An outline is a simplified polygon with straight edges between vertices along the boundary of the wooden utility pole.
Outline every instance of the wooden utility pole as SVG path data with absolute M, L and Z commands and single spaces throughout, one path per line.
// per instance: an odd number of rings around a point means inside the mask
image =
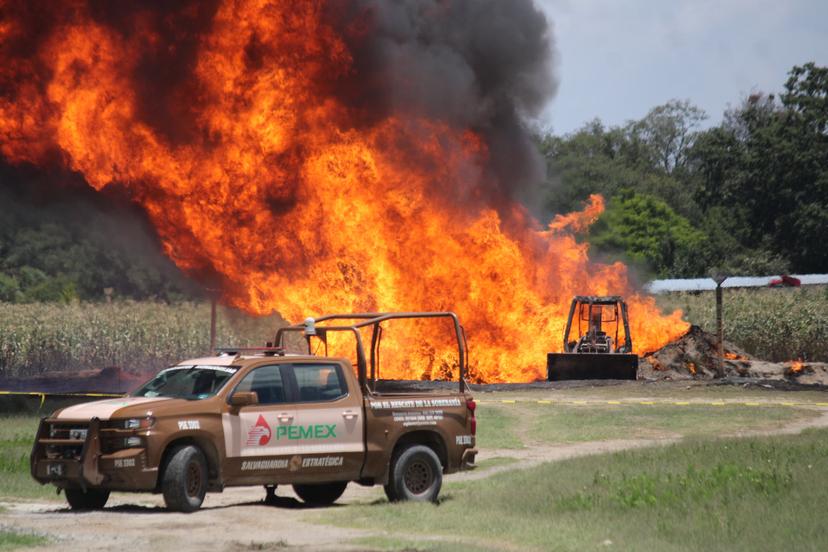
M 215 293 L 211 293 L 211 306 L 210 329 L 210 354 L 215 354 L 216 346 L 216 334 L 217 312 L 217 297 Z

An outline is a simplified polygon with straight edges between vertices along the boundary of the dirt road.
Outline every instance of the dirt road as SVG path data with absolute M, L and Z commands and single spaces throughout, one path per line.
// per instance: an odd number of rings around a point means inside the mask
M 173 550 L 180 552 L 211 550 L 241 551 L 246 550 L 363 550 L 361 546 L 348 543 L 353 539 L 374 534 L 370 532 L 310 524 L 306 521 L 308 511 L 289 488 L 279 488 L 277 502 L 264 504 L 264 490 L 258 487 L 231 488 L 220 494 L 209 494 L 201 511 L 191 514 L 168 513 L 160 496 L 140 494 L 113 494 L 105 510 L 98 512 L 76 513 L 69 511 L 61 496 L 52 502 L 40 501 L 0 502 L 0 527 L 45 534 L 51 542 L 44 550 L 144 551 Z M 662 445 L 678 441 L 681 437 L 666 437 L 659 439 L 615 440 L 503 450 L 492 449 L 480 451 L 480 461 L 504 455 L 516 459 L 513 463 L 448 477 L 448 481 L 482 479 L 506 470 L 523 469 L 545 462 L 641 447 Z M 798 433 L 810 427 L 828 427 L 828 408 L 819 417 L 795 422 L 777 430 L 741 433 L 742 436 Z M 336 507 L 345 507 L 349 504 L 371 502 L 384 496 L 381 487 L 365 488 L 352 484 Z

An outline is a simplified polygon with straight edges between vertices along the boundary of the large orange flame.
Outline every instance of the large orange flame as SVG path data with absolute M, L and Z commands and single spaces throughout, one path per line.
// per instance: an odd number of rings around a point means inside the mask
M 120 33 L 95 21 L 80 3 L 54 29 L 31 58 L 15 58 L 9 48 L 28 30 L 11 20 L 0 21 L 0 43 L 6 63 L 0 84 L 13 84 L 14 93 L 0 97 L 0 150 L 8 161 L 40 163 L 58 154 L 96 190 L 115 183 L 126 186 L 148 212 L 170 258 L 195 277 L 207 273 L 220 279 L 223 301 L 258 315 L 276 310 L 289 319 L 330 312 L 417 310 L 456 310 L 467 327 L 475 376 L 487 382 L 530 381 L 543 376 L 546 352 L 559 350 L 569 303 L 574 294 L 622 294 L 628 299 L 634 345 L 638 352 L 652 351 L 687 330 L 679 312 L 662 316 L 652 299 L 633 290 L 624 265 L 590 263 L 587 246 L 575 238 L 603 212 L 603 199 L 593 195 L 584 211 L 557 217 L 545 229 L 520 205 L 485 194 L 487 146 L 475 132 L 402 112 L 367 125 L 351 124 L 349 110 L 325 90 L 325 83 L 352 70 L 352 56 L 345 43 L 320 16 L 320 2 L 223 2 L 201 40 L 191 86 L 157 102 L 185 111 L 193 122 L 184 139 L 174 139 L 145 121 L 136 99 L 138 54 L 159 46 L 159 37 L 137 17 L 131 33 Z M 451 349 L 438 345 L 437 330 L 418 327 L 385 340 L 383 377 L 439 377 L 451 371 Z M 394 359 L 394 348 L 406 345 L 405 356 Z M 250 45 L 256 43 L 259 54 L 251 62 Z

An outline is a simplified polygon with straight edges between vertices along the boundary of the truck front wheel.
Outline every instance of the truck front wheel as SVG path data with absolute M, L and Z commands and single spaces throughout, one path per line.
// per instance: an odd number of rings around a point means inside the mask
M 72 510 L 95 510 L 102 509 L 105 505 L 111 492 L 108 490 L 88 489 L 84 491 L 80 489 L 65 489 L 65 496 Z
M 393 460 L 390 469 L 389 481 L 384 488 L 389 501 L 427 501 L 436 502 L 442 483 L 442 466 L 438 457 L 431 448 L 421 445 L 412 445 L 402 450 Z
M 332 482 L 334 483 L 314 484 L 294 484 L 293 488 L 297 495 L 307 504 L 317 506 L 329 505 L 335 502 L 344 492 L 348 482 Z
M 181 512 L 192 512 L 200 508 L 206 494 L 208 473 L 206 460 L 201 450 L 194 446 L 189 445 L 174 449 L 169 455 L 163 475 L 162 488 L 165 503 L 168 509 Z

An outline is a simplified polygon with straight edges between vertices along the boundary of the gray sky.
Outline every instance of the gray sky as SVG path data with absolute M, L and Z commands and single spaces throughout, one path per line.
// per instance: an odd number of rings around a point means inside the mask
M 552 23 L 556 40 L 559 86 L 557 95 L 546 108 L 539 124 L 558 133 L 571 132 L 595 117 L 613 125 L 640 118 L 651 108 L 674 98 L 690 100 L 709 114 L 708 124 L 718 123 L 728 105 L 738 105 L 742 97 L 755 91 L 776 92 L 782 89 L 788 70 L 794 65 L 814 61 L 819 65 L 828 65 L 828 0 L 534 0 Z

